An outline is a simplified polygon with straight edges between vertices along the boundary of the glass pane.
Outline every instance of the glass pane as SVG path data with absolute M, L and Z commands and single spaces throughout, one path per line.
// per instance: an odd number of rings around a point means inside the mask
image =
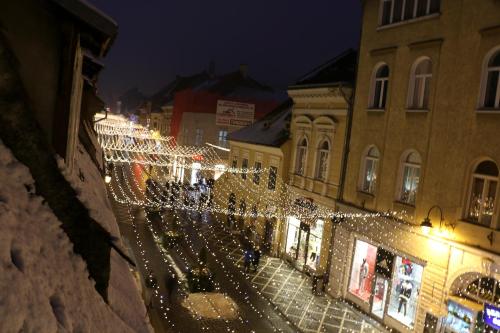
M 374 292 L 371 312 L 376 316 L 381 319 L 383 318 L 387 296 L 388 286 L 388 280 L 378 276 L 375 281 L 375 287 Z
M 274 190 L 276 186 L 277 168 L 275 167 L 270 167 L 269 174 L 268 189 L 273 190 Z
M 376 256 L 377 248 L 374 246 L 363 241 L 357 240 L 355 244 L 355 250 L 352 265 L 351 275 L 349 285 L 349 292 L 367 303 L 370 299 L 372 288 L 373 279 L 375 268 Z
M 427 15 L 427 5 L 429 0 L 417 0 L 417 17 L 418 17 L 422 16 Z
M 379 78 L 387 78 L 389 75 L 389 69 L 387 65 L 384 65 L 378 69 L 376 77 Z
M 298 252 L 297 263 L 299 267 L 305 264 L 305 259 L 307 246 L 306 242 L 307 238 L 307 232 L 303 230 L 302 229 L 300 236 L 298 248 Z
M 404 0 L 394 0 L 393 22 L 394 23 L 398 22 L 402 20 L 403 4 Z
M 388 81 L 387 79 L 384 83 L 383 88 L 382 102 L 380 106 L 381 108 L 385 108 L 386 104 L 387 95 L 388 87 Z
M 418 103 L 420 102 L 420 98 L 422 91 L 422 86 L 423 78 L 417 77 L 416 76 L 414 83 L 414 87 L 412 99 L 411 106 L 415 108 L 419 108 L 422 106 Z
M 395 273 L 393 278 L 391 292 L 388 309 L 388 315 L 410 328 L 414 328 L 417 306 L 417 301 L 422 279 L 423 267 L 406 258 L 398 257 L 396 258 L 395 269 Z
M 481 299 L 486 300 L 492 301 L 493 299 L 494 288 L 496 283 L 496 280 L 492 278 L 487 278 L 485 277 L 480 279 L 480 284 L 479 293 L 478 295 Z
M 484 105 L 486 107 L 495 107 L 496 97 L 497 93 L 497 89 L 499 78 L 499 71 L 490 71 L 488 74 L 486 90 Z
M 392 1 L 383 1 L 382 16 L 382 25 L 390 24 L 391 22 L 391 13 Z
M 478 178 L 474 178 L 471 193 L 469 212 L 469 219 L 475 222 L 478 222 L 480 217 L 481 211 L 482 200 L 482 196 L 484 185 L 484 179 Z
M 415 73 L 417 75 L 427 74 L 431 74 L 432 70 L 432 64 L 430 60 L 428 59 L 424 60 L 422 60 L 417 66 Z
M 309 239 L 308 249 L 307 256 L 306 265 L 313 270 L 315 270 L 319 263 L 321 247 L 321 243 L 322 239 L 320 235 L 320 237 L 314 236 L 311 232 Z
M 496 67 L 500 66 L 500 52 L 498 52 L 491 58 L 489 63 L 489 67 Z
M 496 195 L 497 183 L 496 181 L 488 181 L 489 185 L 487 191 L 486 196 L 484 199 L 481 220 L 481 224 L 485 225 L 486 226 L 490 226 L 491 224 L 492 217 L 494 213 L 495 209 L 495 199 Z
M 431 0 L 430 9 L 430 14 L 434 13 L 438 13 L 440 10 L 440 1 L 442 0 Z
M 424 108 L 428 108 L 429 104 L 430 86 L 431 80 L 432 79 L 428 77 L 424 79 L 424 90 L 423 103 L 422 107 Z
M 404 12 L 405 10 L 404 16 L 405 20 L 411 19 L 414 18 L 414 12 L 415 0 L 406 0 L 405 7 Z
M 376 108 L 380 107 L 380 99 L 382 88 L 382 81 L 378 80 L 377 80 L 375 84 L 373 101 L 372 106 L 372 107 Z
M 491 161 L 482 161 L 476 168 L 475 173 L 479 174 L 492 176 L 496 177 L 499 175 L 499 171 L 497 166 L 495 162 Z
M 298 244 L 299 230 L 298 226 L 294 225 L 293 221 L 289 221 L 287 234 L 286 251 L 287 255 L 294 259 L 295 259 Z M 296 219 L 294 218 L 290 218 L 294 220 Z

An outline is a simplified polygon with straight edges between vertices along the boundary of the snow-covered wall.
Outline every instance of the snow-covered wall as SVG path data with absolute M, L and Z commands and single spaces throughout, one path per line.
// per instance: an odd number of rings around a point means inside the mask
M 60 227 L 61 223 L 46 204 L 42 198 L 34 194 L 34 182 L 27 167 L 17 161 L 6 147 L 0 142 L 0 333 L 19 332 L 151 332 L 147 318 L 145 308 L 126 262 L 112 251 L 109 293 L 109 304 L 105 303 L 102 298 L 96 291 L 86 269 L 85 262 L 73 252 L 72 243 Z M 67 175 L 83 203 L 88 207 L 93 218 L 102 224 L 115 236 L 120 239 L 117 226 L 107 198 L 104 185 L 97 170 L 84 150 L 80 145 L 77 163 L 77 175 Z

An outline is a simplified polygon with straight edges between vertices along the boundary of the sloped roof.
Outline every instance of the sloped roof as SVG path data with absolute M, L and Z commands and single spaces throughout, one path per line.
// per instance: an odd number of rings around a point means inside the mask
M 275 147 L 279 147 L 285 143 L 289 137 L 289 130 L 288 125 L 290 121 L 292 112 L 293 103 L 292 99 L 289 98 L 264 117 L 252 124 L 239 130 L 229 134 L 229 140 L 248 143 Z
M 192 87 L 196 86 L 210 79 L 210 75 L 205 71 L 186 77 L 178 76 L 172 81 L 149 98 L 151 102 L 151 108 L 152 112 L 159 110 L 161 106 L 167 105 L 173 101 L 176 92 Z
M 295 85 L 288 87 L 292 89 L 295 87 L 298 88 L 302 86 L 307 86 L 322 85 L 340 83 L 348 83 L 352 84 L 355 80 L 356 67 L 357 63 L 357 51 L 353 49 L 348 49 L 325 63 L 321 65 L 299 78 Z

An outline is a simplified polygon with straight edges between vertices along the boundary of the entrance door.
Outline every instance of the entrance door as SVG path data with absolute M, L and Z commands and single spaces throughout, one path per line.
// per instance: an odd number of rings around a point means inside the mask
M 273 230 L 273 220 L 266 220 L 264 238 L 264 250 L 269 253 L 271 249 L 272 244 Z
M 303 269 L 306 262 L 307 257 L 308 253 L 309 233 L 309 226 L 301 222 L 298 249 L 297 260 L 296 264 L 298 268 L 302 270 Z
M 389 283 L 387 279 L 381 276 L 377 275 L 375 281 L 372 299 L 371 313 L 377 317 L 383 319 L 389 286 Z

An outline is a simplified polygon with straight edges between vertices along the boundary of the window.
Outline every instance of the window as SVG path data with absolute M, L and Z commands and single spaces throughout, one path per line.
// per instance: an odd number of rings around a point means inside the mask
M 255 162 L 254 167 L 253 182 L 258 185 L 260 181 L 260 175 L 262 167 L 262 163 L 260 162 Z
M 242 161 L 242 173 L 241 175 L 242 179 L 247 179 L 247 173 L 248 163 L 248 159 L 246 158 L 245 157 Z
M 296 168 L 296 174 L 300 175 L 304 175 L 306 161 L 307 153 L 307 148 L 308 144 L 306 138 L 303 138 L 299 143 L 298 147 L 297 147 Z
M 364 192 L 374 194 L 375 190 L 377 175 L 378 164 L 380 155 L 378 149 L 375 147 L 371 147 L 368 151 L 364 158 L 364 163 L 362 173 L 361 190 Z
M 277 172 L 277 168 L 273 166 L 272 165 L 269 169 L 268 190 L 273 190 L 276 188 Z
M 385 63 L 376 69 L 375 75 L 374 79 L 372 83 L 372 90 L 370 107 L 374 109 L 384 109 L 386 104 L 388 88 L 389 72 L 389 68 Z
M 409 99 L 408 107 L 414 109 L 427 109 L 428 107 L 429 100 L 430 84 L 432 76 L 432 63 L 430 59 L 427 58 L 416 62 L 413 67 L 410 80 Z
M 492 161 L 482 161 L 476 168 L 472 177 L 472 182 L 469 199 L 468 218 L 471 222 L 480 224 L 486 226 L 491 226 L 493 217 L 495 210 L 495 205 L 499 171 L 497 165 Z
M 400 193 L 399 198 L 400 201 L 414 206 L 418 188 L 420 178 L 420 174 L 421 160 L 419 155 L 415 152 L 410 152 L 406 157 L 403 163 L 402 184 Z
M 227 142 L 228 132 L 227 130 L 220 130 L 218 136 L 218 137 L 219 146 L 225 147 L 227 146 Z
M 386 25 L 429 15 L 440 12 L 440 0 L 381 0 L 381 16 L 380 25 Z
M 316 178 L 319 180 L 325 181 L 327 176 L 328 159 L 329 155 L 329 149 L 330 151 L 329 142 L 326 140 L 322 142 L 318 149 L 317 161 L 316 176 Z
M 196 128 L 195 145 L 199 146 L 202 145 L 203 141 L 203 129 L 200 128 Z
M 487 65 L 483 74 L 483 81 L 482 98 L 481 107 L 488 108 L 500 109 L 500 50 L 492 55 L 488 60 Z

